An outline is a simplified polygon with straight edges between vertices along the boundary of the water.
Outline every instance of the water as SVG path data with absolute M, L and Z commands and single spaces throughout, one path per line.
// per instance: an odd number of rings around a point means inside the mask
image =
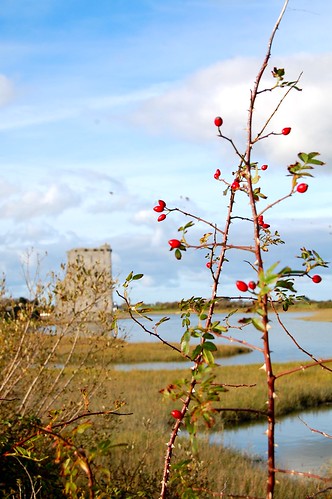
M 309 352 L 317 358 L 332 358 L 332 323 L 299 320 L 311 313 L 286 313 L 281 315 L 283 321 L 286 327 L 303 349 Z M 299 361 L 310 360 L 309 356 L 299 349 L 278 323 L 274 316 L 271 321 L 270 339 L 273 361 L 278 362 Z M 181 319 L 179 315 L 173 314 L 167 322 L 161 324 L 158 330 L 159 335 L 168 342 L 179 342 L 184 331 L 181 327 Z M 118 323 L 128 335 L 128 341 L 137 342 L 153 342 L 160 341 L 156 337 L 147 333 L 131 320 L 123 320 Z M 261 333 L 250 324 L 241 331 L 232 328 L 227 335 L 240 340 L 261 348 Z M 248 354 L 243 354 L 219 360 L 218 362 L 223 365 L 239 365 L 263 363 L 263 355 L 257 349 Z M 125 370 L 134 369 L 152 370 L 157 369 L 176 369 L 189 367 L 190 363 L 181 362 L 177 363 L 148 363 L 125 365 L 118 365 L 117 369 Z M 237 322 L 244 314 L 234 314 L 231 319 L 232 325 L 237 326 Z M 229 340 L 221 338 L 216 338 L 216 344 L 230 344 Z M 145 319 L 144 326 L 153 330 L 153 324 Z M 214 319 L 223 321 L 224 315 L 217 314 Z M 154 321 L 158 321 L 162 316 L 154 316 Z M 235 341 L 231 341 L 232 345 L 240 345 Z
M 323 473 L 332 460 L 332 440 L 316 432 L 312 432 L 309 427 L 332 435 L 332 408 L 323 407 L 318 409 L 303 412 L 299 415 L 292 415 L 281 419 L 276 426 L 276 459 L 277 467 L 287 469 L 311 473 Z M 318 359 L 325 359 L 332 358 L 332 323 L 324 322 L 305 321 L 300 319 L 311 313 L 292 313 L 282 314 L 281 317 L 286 327 L 303 349 L 309 352 Z M 265 461 L 267 451 L 266 422 L 210 434 L 210 443 L 219 443 L 259 457 Z M 273 318 L 271 322 L 270 338 L 273 362 L 304 361 L 311 361 L 311 358 L 298 348 L 278 323 L 277 319 Z M 180 315 L 170 315 L 170 320 L 162 324 L 157 331 L 161 337 L 170 342 L 179 342 L 183 333 Z M 221 365 L 241 365 L 263 363 L 263 354 L 256 349 L 249 353 L 218 360 Z M 185 362 L 173 363 L 147 363 L 116 366 L 116 369 L 126 370 L 137 369 L 151 370 L 160 369 L 181 369 L 189 368 L 192 364 Z M 135 342 L 160 341 L 156 337 L 145 332 L 137 325 L 126 319 L 121 325 L 129 334 L 128 340 Z M 251 326 L 247 326 L 242 331 L 232 330 L 227 335 L 261 347 L 261 333 Z M 236 327 L 238 319 L 244 314 L 234 314 L 231 319 L 231 323 Z M 216 343 L 230 343 L 225 339 L 217 338 Z M 216 320 L 223 320 L 224 315 L 217 315 Z M 148 328 L 152 325 L 147 320 L 144 325 Z M 157 321 L 163 316 L 155 316 L 153 320 Z M 300 417 L 306 424 L 301 422 Z M 234 345 L 239 344 L 234 341 Z
M 309 429 L 311 428 L 332 435 L 332 407 L 323 407 L 319 409 L 304 411 L 297 415 L 293 415 L 282 418 L 276 425 L 275 434 L 276 444 L 276 463 L 278 468 L 313 473 L 321 473 L 326 471 L 328 465 L 332 463 L 332 443 L 331 439 Z M 267 455 L 267 439 L 266 434 L 267 424 L 264 422 L 211 434 L 210 443 L 218 443 L 228 447 L 233 447 L 247 454 L 255 455 L 264 460 Z

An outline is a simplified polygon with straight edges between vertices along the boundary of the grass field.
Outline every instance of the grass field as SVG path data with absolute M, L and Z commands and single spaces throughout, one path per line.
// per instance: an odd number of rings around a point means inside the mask
M 105 391 L 113 399 L 125 399 L 123 410 L 131 414 L 118 421 L 116 431 L 112 436 L 112 445 L 126 444 L 125 447 L 114 448 L 112 455 L 114 476 L 129 474 L 134 481 L 140 479 L 139 475 L 134 478 L 129 473 L 140 468 L 141 477 L 151 475 L 160 480 L 166 444 L 174 421 L 170 414 L 171 410 L 181 408 L 181 403 L 163 399 L 159 391 L 170 383 L 188 376 L 188 370 L 168 371 L 141 371 L 135 370 L 125 372 L 113 371 L 110 380 L 105 383 Z M 189 474 L 196 486 L 215 491 L 221 491 L 226 486 L 227 493 L 260 498 L 264 496 L 265 484 L 264 463 L 241 455 L 235 451 L 208 444 L 207 435 L 202 425 L 202 438 L 195 470 L 191 469 Z M 313 368 L 298 372 L 288 377 L 281 377 L 277 384 L 276 412 L 278 417 L 302 409 L 332 402 L 332 392 L 331 373 L 320 368 Z M 256 364 L 249 366 L 230 366 L 217 368 L 217 381 L 228 386 L 228 391 L 222 394 L 222 401 L 215 406 L 221 408 L 251 408 L 264 411 L 266 399 L 265 374 Z M 304 498 L 307 494 L 318 490 L 317 482 L 290 479 L 278 474 L 277 499 Z M 216 424 L 212 431 L 222 431 L 225 426 L 232 426 L 245 423 L 258 417 L 252 413 L 229 411 L 216 412 Z M 188 440 L 182 438 L 177 443 L 174 450 L 175 463 L 189 457 L 190 453 Z M 293 368 L 296 364 L 276 365 L 276 374 Z M 202 491 L 199 498 L 209 498 L 214 496 Z M 250 388 L 229 386 L 237 384 L 254 385 Z M 100 408 L 100 401 L 95 400 L 92 410 Z M 149 497 L 158 497 L 157 491 L 153 492 L 151 487 Z
M 332 308 L 327 308 L 325 309 L 318 309 L 314 311 L 312 315 L 305 317 L 303 317 L 303 320 L 311 321 L 315 321 L 332 322 Z
M 87 368 L 76 375 L 66 399 L 63 391 L 51 409 L 60 413 L 67 400 L 71 405 L 86 393 L 95 373 L 100 369 L 102 373 L 98 388 L 89 399 L 87 407 L 90 413 L 111 410 L 123 400 L 122 412 L 128 415 L 88 417 L 94 424 L 80 436 L 80 446 L 90 455 L 97 454 L 95 470 L 102 488 L 108 488 L 103 497 L 111 499 L 158 498 L 167 442 L 174 422 L 170 412 L 174 409 L 181 409 L 181 401 L 162 398 L 161 390 L 171 384 L 191 378 L 191 369 L 151 371 L 134 369 L 127 371 L 116 370 L 116 363 L 175 362 L 182 359 L 180 353 L 160 343 L 130 343 L 117 339 L 91 336 L 80 338 L 60 379 L 65 383 L 77 369 L 83 359 Z M 193 458 L 188 440 L 182 432 L 175 445 L 169 498 L 178 499 L 187 486 L 192 485 L 196 490 L 198 499 L 220 497 L 243 497 L 261 499 L 265 497 L 266 475 L 265 462 L 260 459 L 244 456 L 233 450 L 209 444 L 207 428 L 202 424 L 200 428 L 200 441 L 198 454 Z M 245 424 L 254 420 L 263 419 L 267 399 L 266 374 L 261 365 L 223 366 L 222 359 L 227 356 L 245 353 L 248 349 L 231 346 L 220 346 L 217 353 L 219 367 L 215 368 L 216 382 L 223 385 L 226 391 L 221 394 L 221 400 L 213 403 L 215 410 L 215 425 L 209 432 Z M 319 406 L 332 403 L 332 372 L 317 366 L 278 378 L 283 372 L 295 369 L 299 364 L 274 364 L 274 372 L 276 376 L 276 417 Z M 318 496 L 318 491 L 328 485 L 317 481 L 305 479 L 295 479 L 279 473 L 275 499 L 301 499 Z M 72 347 L 74 338 L 69 335 L 61 341 L 57 350 L 56 362 L 63 365 Z M 49 349 L 56 337 L 42 335 L 45 349 Z M 322 309 L 315 312 L 324 320 L 332 310 Z M 48 373 L 54 374 L 59 367 L 55 364 Z M 103 466 L 106 470 L 104 478 L 100 471 Z M 318 497 L 331 497 L 328 492 Z M 180 462 L 186 463 L 177 470 Z M 253 412 L 241 411 L 250 408 Z

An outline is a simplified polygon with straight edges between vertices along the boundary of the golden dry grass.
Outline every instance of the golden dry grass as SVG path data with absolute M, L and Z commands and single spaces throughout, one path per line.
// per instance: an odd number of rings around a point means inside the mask
M 311 321 L 313 321 L 332 322 L 332 308 L 328 308 L 324 309 L 321 309 L 315 310 L 313 314 L 309 316 L 301 318 L 302 320 Z

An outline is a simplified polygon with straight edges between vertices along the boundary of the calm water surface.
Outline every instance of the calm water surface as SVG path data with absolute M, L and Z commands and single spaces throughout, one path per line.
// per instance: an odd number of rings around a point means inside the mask
M 300 414 L 282 418 L 276 425 L 276 459 L 278 467 L 313 473 L 323 472 L 332 460 L 332 440 L 312 431 L 307 426 L 332 435 L 332 408 L 323 407 L 315 410 L 305 411 Z M 311 313 L 289 313 L 280 315 L 286 327 L 303 349 L 308 351 L 318 359 L 332 358 L 332 323 L 307 321 L 300 319 Z M 266 422 L 217 433 L 211 433 L 210 442 L 223 444 L 265 459 L 267 447 L 266 430 Z M 303 351 L 299 350 L 275 318 L 271 321 L 270 342 L 274 362 L 311 360 Z M 179 342 L 183 333 L 180 315 L 170 315 L 170 320 L 162 324 L 158 330 L 161 337 L 170 342 Z M 116 369 L 127 370 L 138 369 L 151 370 L 189 368 L 191 363 L 181 362 L 174 363 L 147 363 L 116 366 Z M 120 321 L 121 325 L 129 336 L 128 340 L 134 342 L 159 341 L 156 337 L 150 335 L 129 320 Z M 221 365 L 240 365 L 262 363 L 263 359 L 261 352 L 254 350 L 250 353 L 218 360 Z M 241 332 L 233 328 L 227 335 L 242 340 L 257 346 L 261 346 L 261 334 L 251 326 L 247 326 Z M 234 314 L 231 319 L 231 323 L 235 326 L 243 314 Z M 217 343 L 229 343 L 227 339 L 216 338 Z M 218 315 L 215 320 L 223 321 L 223 315 Z M 145 327 L 151 327 L 151 322 L 145 321 Z M 154 316 L 154 320 L 158 321 L 162 316 Z M 308 426 L 302 423 L 300 417 Z M 235 340 L 232 344 L 236 345 Z
M 332 407 L 324 407 L 319 409 L 304 411 L 297 415 L 290 416 L 280 419 L 276 426 L 275 438 L 277 443 L 276 452 L 276 463 L 278 468 L 314 473 L 323 473 L 332 462 L 332 440 L 312 431 L 308 427 L 319 430 L 332 436 Z M 267 452 L 266 423 L 258 423 L 210 435 L 210 443 L 217 443 L 240 450 L 244 453 L 255 455 L 266 460 Z
M 281 317 L 286 327 L 303 349 L 308 351 L 317 358 L 332 358 L 332 323 L 326 322 L 318 322 L 301 320 L 300 318 L 311 314 L 307 313 L 284 313 Z M 284 362 L 310 359 L 305 353 L 298 349 L 292 340 L 285 332 L 279 324 L 275 317 L 271 321 L 270 339 L 273 358 L 274 362 Z M 184 331 L 181 326 L 181 320 L 180 315 L 173 314 L 168 321 L 162 324 L 158 329 L 160 336 L 170 342 L 179 342 Z M 118 323 L 128 337 L 128 341 L 139 342 L 159 341 L 156 337 L 147 333 L 130 320 L 123 320 Z M 232 328 L 227 335 L 259 347 L 261 346 L 261 333 L 249 324 L 241 331 Z M 253 364 L 263 362 L 263 357 L 261 352 L 254 350 L 250 353 L 217 360 L 221 364 L 226 365 Z M 154 363 L 117 366 L 117 369 L 175 369 L 189 367 L 190 363 Z M 243 317 L 243 314 L 234 314 L 230 320 L 232 325 L 236 326 L 239 319 Z M 216 343 L 229 344 L 229 340 L 216 337 Z M 224 315 L 215 315 L 216 319 L 223 323 Z M 154 324 L 147 320 L 143 323 L 147 328 Z M 154 316 L 156 322 L 163 316 Z M 238 345 L 234 340 L 231 344 Z

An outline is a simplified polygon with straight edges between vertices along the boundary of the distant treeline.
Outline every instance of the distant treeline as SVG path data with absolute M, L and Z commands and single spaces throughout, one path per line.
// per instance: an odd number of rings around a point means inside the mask
M 29 300 L 23 296 L 18 298 L 4 298 L 0 300 L 0 317 L 6 319 L 18 319 L 22 314 L 27 315 L 31 318 L 36 319 L 40 317 L 40 312 L 39 307 L 38 300 Z
M 218 310 L 242 309 L 250 307 L 250 300 L 234 300 L 230 298 L 219 298 L 216 303 L 215 308 L 218 312 Z M 145 306 L 153 311 L 180 311 L 180 303 L 176 301 L 168 301 L 164 302 L 156 301 L 158 302 L 143 304 Z M 332 308 L 332 300 L 318 301 L 306 299 L 307 300 L 300 300 L 294 303 L 294 307 L 297 308 L 310 307 L 322 309 L 328 308 Z M 279 304 L 276 304 L 277 309 Z M 279 305 L 282 307 L 282 304 Z

